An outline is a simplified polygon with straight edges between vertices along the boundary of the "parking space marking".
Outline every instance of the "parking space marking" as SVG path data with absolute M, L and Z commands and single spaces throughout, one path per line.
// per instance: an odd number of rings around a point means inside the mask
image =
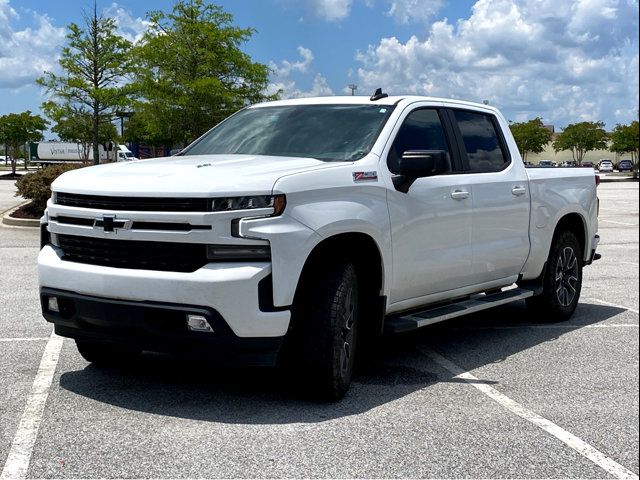
M 636 324 L 595 324 L 591 325 L 573 324 L 550 324 L 546 325 L 507 325 L 485 326 L 477 326 L 455 327 L 454 330 L 486 330 L 519 329 L 529 328 L 536 329 L 566 329 L 570 330 L 572 329 L 595 328 L 639 328 L 640 325 Z
M 480 382 L 478 378 L 463 369 L 454 363 L 431 349 L 422 347 L 420 350 L 422 354 L 431 359 L 457 377 L 464 380 L 471 385 L 511 412 L 535 425 L 558 439 L 578 453 L 591 461 L 607 472 L 619 479 L 638 480 L 638 475 L 624 467 L 589 444 L 545 418 L 530 410 L 488 385 Z
M 0 338 L 0 342 L 9 342 L 40 341 L 45 341 L 49 339 L 49 337 L 18 337 L 14 338 Z
M 626 226 L 630 226 L 637 227 L 640 225 L 638 224 L 633 224 L 629 223 L 621 222 L 605 219 L 599 219 L 599 221 L 604 222 L 616 224 Z
M 55 372 L 63 342 L 63 338 L 52 332 L 45 347 L 44 352 L 21 418 L 3 469 L 0 475 L 0 480 L 17 479 L 25 479 L 38 432 L 42 419 L 46 402 Z
M 586 300 L 596 302 L 601 304 L 618 308 L 622 309 L 638 314 L 640 314 L 639 310 L 629 307 L 622 305 L 611 303 L 606 301 L 591 297 L 583 297 L 583 300 Z

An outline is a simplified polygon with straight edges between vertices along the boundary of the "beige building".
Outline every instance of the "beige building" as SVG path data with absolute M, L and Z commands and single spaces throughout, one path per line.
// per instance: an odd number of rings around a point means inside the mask
M 526 160 L 535 164 L 536 164 L 541 160 L 550 160 L 560 164 L 566 160 L 573 161 L 572 152 L 568 150 L 556 152 L 554 150 L 551 141 L 546 146 L 544 151 L 539 154 L 529 153 Z M 621 154 L 615 153 L 608 150 L 594 150 L 586 153 L 583 158 L 583 161 L 589 161 L 595 164 L 599 162 L 602 159 L 612 160 L 615 165 L 622 159 L 631 159 L 631 155 L 629 153 Z

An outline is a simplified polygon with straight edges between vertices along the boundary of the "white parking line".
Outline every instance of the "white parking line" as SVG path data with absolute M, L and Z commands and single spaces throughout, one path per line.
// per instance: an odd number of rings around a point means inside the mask
M 18 337 L 14 338 L 0 338 L 0 342 L 19 342 L 38 341 L 45 341 L 49 339 L 49 337 Z
M 626 226 L 630 226 L 637 227 L 640 225 L 638 224 L 634 224 L 622 222 L 619 222 L 611 220 L 603 219 L 599 219 L 600 222 L 604 222 L 616 224 Z
M 589 444 L 545 418 L 530 410 L 508 397 L 489 385 L 479 382 L 477 378 L 454 363 L 429 348 L 420 348 L 421 353 L 434 361 L 454 375 L 459 378 L 464 380 L 508 410 L 535 425 L 558 439 L 578 453 L 591 461 L 607 472 L 619 479 L 638 480 L 638 475 L 624 467 Z
M 544 325 L 507 325 L 485 326 L 473 326 L 455 327 L 454 330 L 500 330 L 532 328 L 533 329 L 565 329 L 569 330 L 572 329 L 595 328 L 639 328 L 640 325 L 636 324 L 595 324 L 591 325 L 571 324 L 546 324 Z
M 630 311 L 631 312 L 638 314 L 640 314 L 639 310 L 629 307 L 622 305 L 617 304 L 608 302 L 606 301 L 591 297 L 584 297 L 581 299 L 591 301 L 605 305 L 614 307 Z
M 52 333 L 45 347 L 37 374 L 34 381 L 8 455 L 3 469 L 0 475 L 0 480 L 17 479 L 25 479 L 42 418 L 45 406 L 58 361 L 63 342 L 63 338 Z

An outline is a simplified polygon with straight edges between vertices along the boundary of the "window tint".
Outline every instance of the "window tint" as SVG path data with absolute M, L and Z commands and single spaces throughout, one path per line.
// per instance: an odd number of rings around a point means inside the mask
M 502 170 L 508 162 L 508 158 L 504 154 L 493 122 L 490 115 L 473 112 L 455 110 L 454 114 L 461 132 L 469 163 L 470 172 L 493 172 Z
M 388 167 L 391 172 L 396 172 L 398 168 L 398 163 L 404 151 L 412 150 L 441 150 L 447 152 L 447 156 L 450 162 L 449 150 L 443 127 L 440 120 L 437 110 L 431 109 L 421 109 L 411 112 L 405 119 L 395 139 L 388 158 Z
M 233 154 L 263 155 L 313 158 L 330 161 L 347 161 L 358 160 L 369 152 L 394 107 L 375 105 L 350 105 L 298 105 L 249 108 L 242 110 L 217 126 L 206 134 L 197 142 L 188 147 L 181 153 L 186 155 Z

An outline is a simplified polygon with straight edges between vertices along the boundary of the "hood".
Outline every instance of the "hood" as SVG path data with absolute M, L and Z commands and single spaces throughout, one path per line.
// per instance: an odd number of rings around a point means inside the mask
M 196 156 L 177 156 L 132 162 L 114 163 L 83 168 L 65 173 L 55 180 L 52 186 L 53 191 L 92 195 L 170 196 L 185 197 L 216 196 L 230 196 L 257 193 L 270 193 L 276 181 L 283 176 L 307 171 L 334 167 L 345 163 L 331 163 L 309 158 L 244 155 L 200 155 Z

